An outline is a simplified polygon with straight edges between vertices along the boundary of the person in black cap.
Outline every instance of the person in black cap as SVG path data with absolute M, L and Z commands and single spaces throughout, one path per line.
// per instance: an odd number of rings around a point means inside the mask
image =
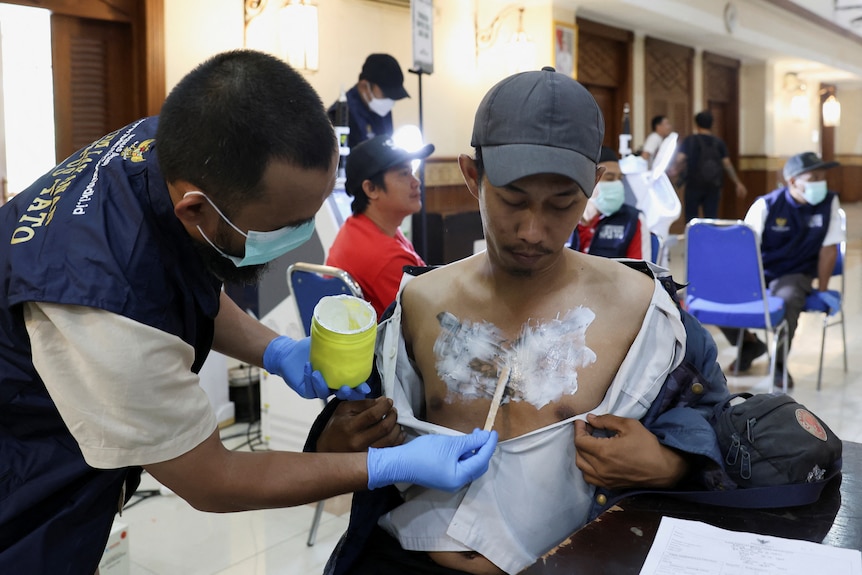
M 345 191 L 353 197 L 351 208 L 353 215 L 346 220 L 329 251 L 326 264 L 346 270 L 359 284 L 365 298 L 374 306 L 379 318 L 396 296 L 401 280 L 403 266 L 425 266 L 424 262 L 401 231 L 400 226 L 405 218 L 419 211 L 422 206 L 420 183 L 414 172 L 412 164 L 414 160 L 427 158 L 434 150 L 432 143 L 412 152 L 399 147 L 388 136 L 377 136 L 354 147 L 347 159 Z
M 586 88 L 565 74 L 546 68 L 505 77 L 486 94 L 475 116 L 472 142 L 474 156 L 460 155 L 459 165 L 468 190 L 478 203 L 488 249 L 461 260 L 405 277 L 394 307 L 379 325 L 375 371 L 369 383 L 391 397 L 408 444 L 420 436 L 458 434 L 481 426 L 497 430 L 501 438 L 487 474 L 453 495 L 412 485 L 354 495 L 349 528 L 324 571 L 328 574 L 417 573 L 519 573 L 576 529 L 611 505 L 622 489 L 674 487 L 684 478 L 699 486 L 711 485 L 705 469 L 721 470 L 721 456 L 709 419 L 716 403 L 729 397 L 725 380 L 716 362 L 715 343 L 704 327 L 677 306 L 658 274 L 641 262 L 627 264 L 566 249 L 565 244 L 602 175 L 598 162 L 605 125 L 598 105 Z M 332 443 L 330 432 L 350 418 L 350 402 L 330 403 L 327 408 L 336 414 L 309 439 L 308 448 Z
M 818 280 L 817 294 L 831 313 L 839 312 L 841 303 L 827 288 L 838 254 L 838 245 L 845 240 L 846 233 L 841 224 L 839 215 L 840 203 L 837 193 L 827 190 L 826 170 L 837 166 L 839 162 L 825 162 L 813 152 L 805 152 L 790 157 L 782 170 L 786 185 L 756 199 L 745 216 L 745 222 L 760 235 L 762 259 L 766 283 L 772 295 L 783 299 L 788 327 L 788 349 L 796 329 L 799 315 L 812 288 L 814 277 Z M 743 334 L 739 371 L 746 371 L 755 359 L 766 352 L 766 344 L 746 329 Z M 774 386 L 781 387 L 784 362 L 783 346 L 777 346 Z M 733 345 L 738 341 L 739 329 L 722 328 L 723 333 Z M 788 387 L 793 387 L 793 380 L 788 372 Z
M 392 135 L 393 125 L 391 111 L 396 101 L 410 96 L 403 86 L 404 77 L 399 64 L 395 58 L 388 54 L 376 53 L 368 56 L 364 63 L 357 83 L 345 93 L 349 113 L 348 117 L 349 127 L 348 145 L 351 149 L 360 143 L 377 135 Z M 335 123 L 338 101 L 327 110 L 331 121 Z

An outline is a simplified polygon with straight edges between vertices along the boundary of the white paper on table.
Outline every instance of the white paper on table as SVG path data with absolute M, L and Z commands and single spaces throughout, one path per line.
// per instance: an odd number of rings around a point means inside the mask
M 811 542 L 747 533 L 724 530 L 701 522 L 662 517 L 661 524 L 639 575 L 809 575 L 816 573 L 835 575 L 862 575 L 862 554 L 859 550 L 839 548 Z

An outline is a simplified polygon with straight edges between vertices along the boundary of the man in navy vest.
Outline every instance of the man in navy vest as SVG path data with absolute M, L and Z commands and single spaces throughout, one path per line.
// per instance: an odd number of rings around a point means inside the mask
M 348 124 L 350 129 L 348 137 L 348 146 L 353 148 L 360 143 L 379 135 L 393 135 L 393 121 L 391 111 L 396 101 L 410 96 L 403 85 L 404 77 L 399 64 L 395 58 L 388 54 L 379 53 L 369 55 L 365 61 L 356 84 L 345 93 L 348 109 Z M 337 100 L 328 110 L 331 121 L 336 121 Z
M 651 256 L 651 242 L 643 213 L 633 206 L 624 203 L 625 191 L 623 177 L 616 152 L 607 146 L 602 146 L 598 166 L 605 169 L 601 179 L 596 185 L 570 241 L 570 247 L 582 252 L 605 257 L 618 258 L 644 259 L 649 260 Z
M 304 454 L 273 451 L 235 452 L 224 448 L 209 401 L 197 377 L 210 348 L 282 377 L 293 390 L 307 399 L 332 394 L 309 362 L 309 341 L 281 336 L 244 312 L 221 289 L 224 281 L 251 281 L 263 272 L 267 263 L 305 242 L 313 232 L 315 215 L 333 188 L 338 157 L 334 133 L 318 95 L 302 76 L 278 59 L 260 52 L 238 50 L 215 55 L 185 76 L 169 94 L 159 116 L 135 121 L 71 155 L 0 209 L 0 421 L 0 573 L 93 575 L 97 571 L 115 514 L 135 491 L 142 469 L 200 511 L 224 512 L 298 505 L 357 490 L 373 489 L 398 481 L 416 481 L 455 490 L 484 473 L 496 444 L 496 434 L 480 431 L 449 438 L 435 436 L 430 444 L 397 446 L 399 433 L 390 400 L 372 401 L 374 449 L 352 454 Z M 362 391 L 338 389 L 338 396 L 360 398 L 369 388 Z
M 817 293 L 834 314 L 840 307 L 840 302 L 826 291 L 838 254 L 837 247 L 845 238 L 838 213 L 840 203 L 837 193 L 827 190 L 825 170 L 838 166 L 837 162 L 825 162 L 812 151 L 791 156 L 784 166 L 783 173 L 787 185 L 755 200 L 745 217 L 745 222 L 757 231 L 761 239 L 761 251 L 766 283 L 772 295 L 782 298 L 785 303 L 785 317 L 788 323 L 788 344 L 792 340 L 805 299 L 812 292 L 813 278 L 818 280 Z M 747 330 L 743 335 L 743 347 L 741 351 L 740 371 L 747 370 L 754 359 L 766 352 L 766 345 Z M 781 387 L 782 368 L 784 364 L 783 347 L 777 349 L 774 385 Z M 738 330 L 723 328 L 723 332 L 733 345 L 737 342 Z M 788 387 L 792 387 L 793 381 L 788 372 Z

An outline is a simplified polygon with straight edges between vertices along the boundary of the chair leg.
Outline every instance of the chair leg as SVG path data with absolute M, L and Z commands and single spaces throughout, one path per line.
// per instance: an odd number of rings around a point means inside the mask
M 825 345 L 826 329 L 828 325 L 828 314 L 826 314 L 823 321 L 819 363 L 817 385 L 817 390 L 821 391 L 822 370 L 824 355 Z
M 783 393 L 787 394 L 788 388 L 788 377 L 787 368 L 789 348 L 789 342 L 788 327 L 785 322 L 783 333 L 783 343 L 782 382 Z M 777 349 L 776 354 L 777 356 Z
M 315 545 L 317 532 L 324 508 L 325 500 L 322 500 L 317 502 L 314 515 L 307 542 L 308 547 Z
M 844 372 L 847 373 L 848 371 L 847 353 L 846 342 L 845 317 L 844 315 L 843 310 L 839 312 L 841 315 L 842 344 L 843 357 L 844 365 Z
M 736 343 L 737 355 L 736 361 L 734 363 L 734 377 L 737 377 L 739 372 L 739 366 L 741 359 L 741 355 L 743 343 L 744 329 L 739 328 L 738 338 Z

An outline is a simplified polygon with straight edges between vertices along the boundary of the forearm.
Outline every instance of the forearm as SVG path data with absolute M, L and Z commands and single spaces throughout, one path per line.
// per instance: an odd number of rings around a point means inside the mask
M 818 291 L 824 291 L 828 289 L 829 281 L 835 266 L 837 258 L 837 246 L 835 245 L 821 247 L 818 262 Z
M 741 183 L 734 169 L 732 164 L 728 158 L 724 158 L 722 162 L 723 167 L 728 176 L 735 185 L 740 185 Z
M 212 349 L 246 363 L 262 367 L 263 354 L 266 347 L 278 334 L 242 310 L 223 291 L 221 295 L 219 312 L 215 320 L 215 329 Z
M 368 483 L 366 453 L 302 453 L 275 451 L 253 452 L 236 452 L 225 449 L 216 432 L 193 450 L 175 459 L 145 467 L 159 482 L 165 485 L 198 510 L 212 512 L 226 512 L 295 506 L 366 488 Z

